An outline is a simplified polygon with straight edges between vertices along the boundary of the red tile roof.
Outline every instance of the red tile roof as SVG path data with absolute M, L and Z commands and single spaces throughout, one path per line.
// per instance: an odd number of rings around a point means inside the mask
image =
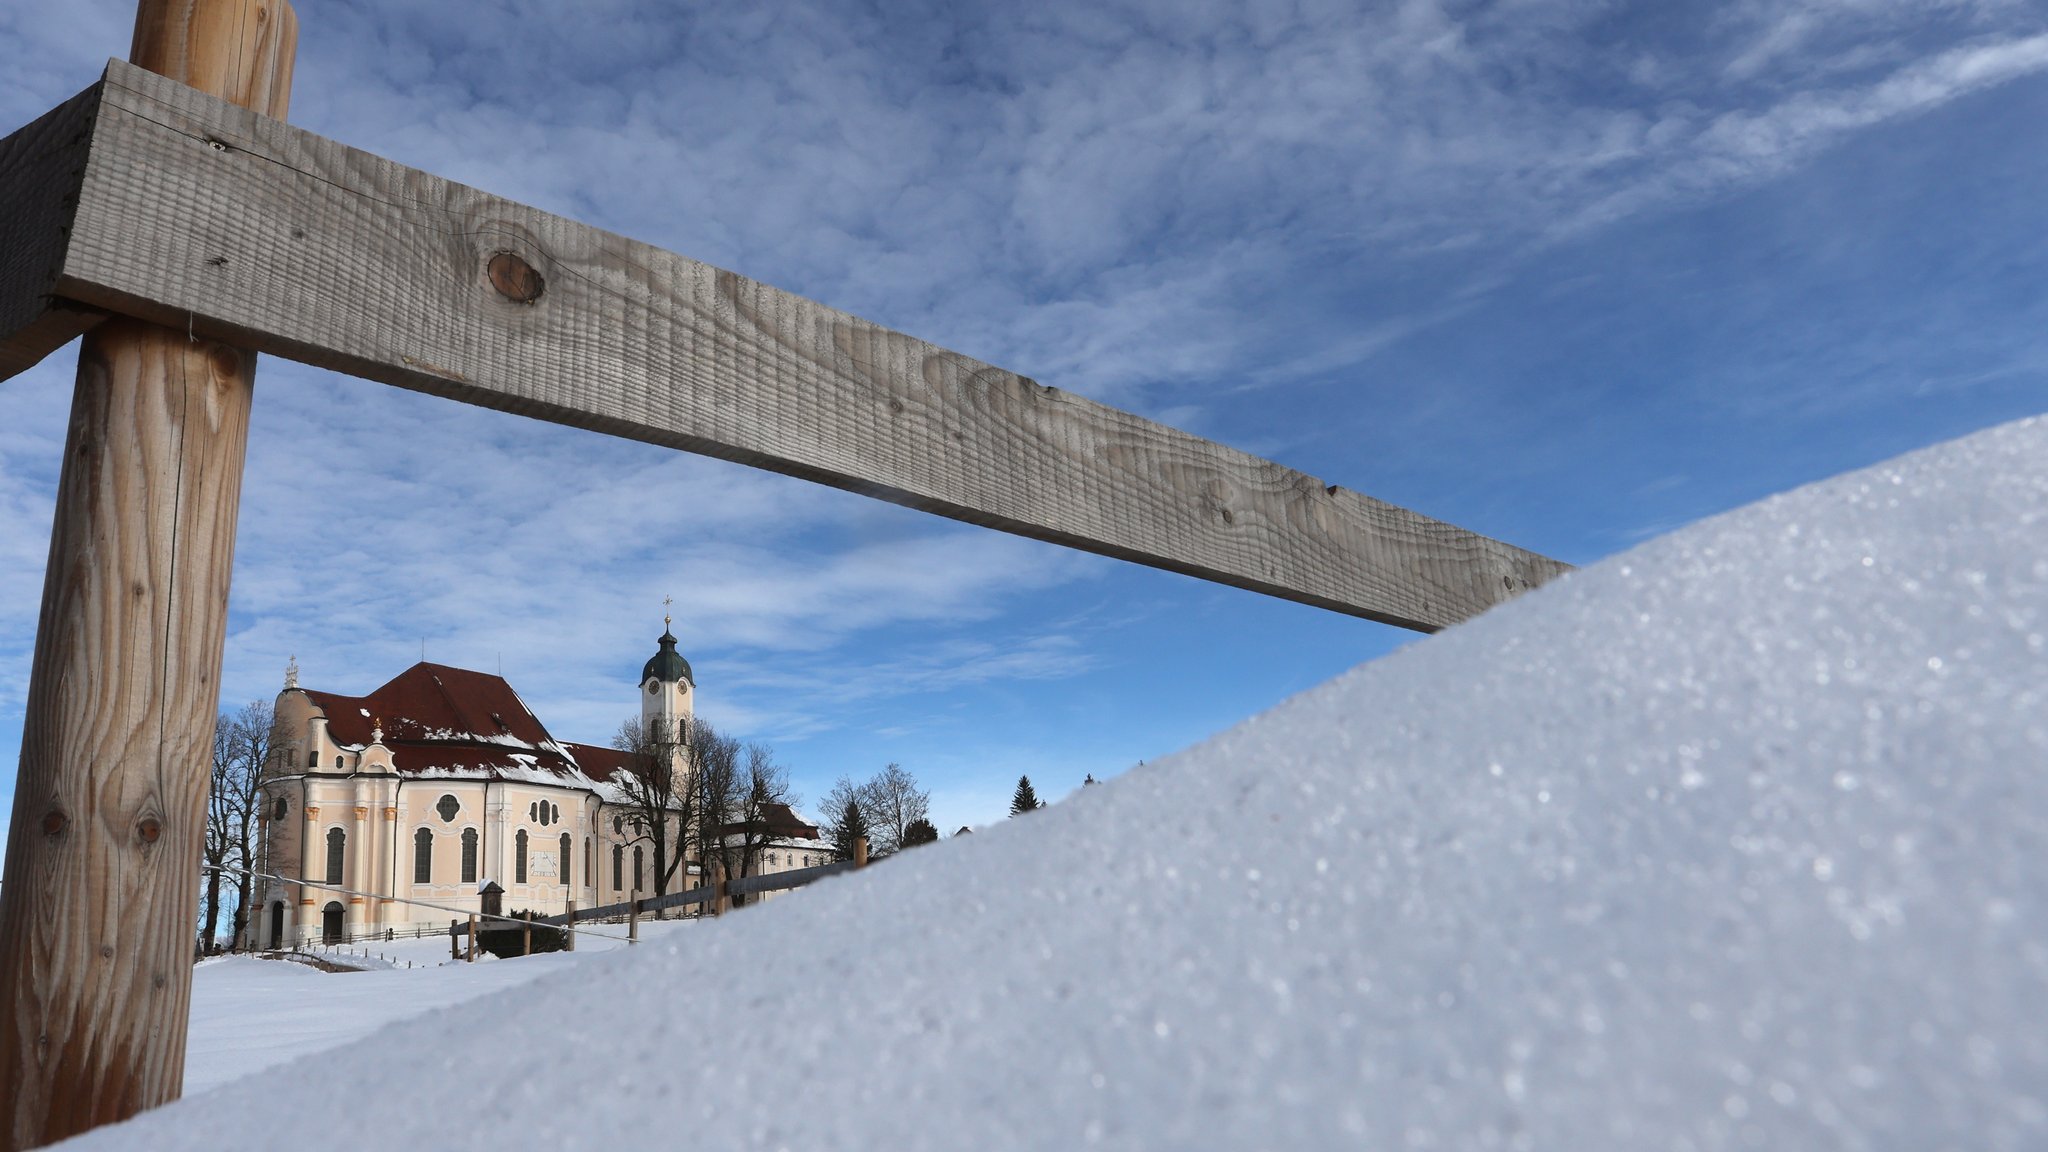
M 763 830 L 768 838 L 778 840 L 788 839 L 809 840 L 819 839 L 819 827 L 802 820 L 787 804 L 776 803 L 763 806 Z M 727 823 L 721 830 L 722 834 L 729 836 L 745 832 L 748 826 L 743 822 Z
M 624 752 L 590 745 L 557 743 L 503 677 L 422 661 L 362 698 L 302 689 L 310 701 L 324 712 L 331 738 L 346 747 L 370 744 L 375 723 L 382 722 L 383 741 L 400 773 L 494 778 L 552 776 L 565 786 L 587 787 L 627 764 Z
M 615 771 L 637 771 L 631 754 L 615 748 L 568 742 L 561 744 L 590 777 L 601 780 L 607 778 Z

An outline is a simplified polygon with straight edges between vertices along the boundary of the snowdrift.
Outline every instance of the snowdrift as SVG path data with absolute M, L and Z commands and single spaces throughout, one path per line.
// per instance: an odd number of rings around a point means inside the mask
M 80 1146 L 556 1148 L 685 1146 L 804 1149 L 1110 1148 L 2003 1149 L 2048 1148 L 2048 729 L 2048 421 L 2006 426 L 1765 502 L 1662 538 L 1327 684 L 1198 747 L 985 834 L 930 847 L 705 930 L 386 1029 L 367 1040 L 89 1136 Z

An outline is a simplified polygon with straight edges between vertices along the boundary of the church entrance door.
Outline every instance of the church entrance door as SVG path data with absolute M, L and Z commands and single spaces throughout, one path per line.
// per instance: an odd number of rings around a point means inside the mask
M 274 949 L 281 947 L 283 938 L 285 908 L 282 901 L 276 901 L 271 905 L 267 943 L 268 947 Z
M 345 933 L 344 928 L 344 910 L 340 902 L 330 902 L 322 912 L 323 943 L 338 943 L 343 941 Z

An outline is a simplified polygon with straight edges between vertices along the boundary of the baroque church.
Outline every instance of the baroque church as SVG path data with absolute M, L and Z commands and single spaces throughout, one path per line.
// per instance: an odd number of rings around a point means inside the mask
M 503 907 L 552 914 L 654 895 L 653 852 L 624 787 L 633 769 L 630 754 L 613 748 L 556 740 L 501 676 L 421 661 L 363 697 L 300 688 L 294 662 L 275 704 L 278 750 L 267 773 L 261 813 L 261 880 L 250 929 L 260 949 L 431 930 L 481 908 L 480 889 L 493 881 L 503 889 Z M 642 727 L 684 732 L 694 716 L 695 679 L 667 629 L 641 672 L 637 693 Z M 758 874 L 825 864 L 832 850 L 815 828 L 782 805 L 769 815 L 772 836 L 748 871 Z M 670 890 L 694 889 L 703 879 L 694 860 L 679 866 Z

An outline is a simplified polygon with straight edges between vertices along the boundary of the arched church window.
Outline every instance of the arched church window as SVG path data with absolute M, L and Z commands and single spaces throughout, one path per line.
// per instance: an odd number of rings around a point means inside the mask
M 475 883 L 477 878 L 478 832 L 473 828 L 463 830 L 461 844 L 461 882 L 467 884 Z
M 318 750 L 309 750 L 307 767 L 310 769 L 317 769 L 320 763 Z
M 527 862 L 528 834 L 522 829 L 517 832 L 515 843 L 515 883 L 527 883 Z
M 346 836 L 342 828 L 331 828 L 327 835 L 326 882 L 331 885 L 340 885 L 343 881 L 345 842 Z
M 288 812 L 288 799 L 281 795 L 275 798 L 273 813 L 273 819 L 278 820 L 284 819 Z
M 432 877 L 433 834 L 429 828 L 421 828 L 416 831 L 414 839 L 415 857 L 414 880 L 415 884 L 431 884 Z
M 344 765 L 344 759 L 342 755 L 337 754 L 334 763 L 334 767 L 337 771 L 343 769 Z
M 560 836 L 559 846 L 560 862 L 560 873 L 559 881 L 565 886 L 571 886 L 573 878 L 571 865 L 573 848 L 572 839 L 569 834 L 565 833 Z
M 529 804 L 529 821 L 535 821 L 538 819 L 537 810 L 538 807 L 537 802 Z
M 623 889 L 622 875 L 623 848 L 619 845 L 614 845 L 612 857 L 612 877 L 614 891 L 619 891 Z
M 452 794 L 444 794 L 437 803 L 436 810 L 444 822 L 452 822 L 460 811 L 460 804 Z
M 596 882 L 594 875 L 595 867 L 594 848 L 592 838 L 585 836 L 585 867 L 584 874 L 594 886 Z

